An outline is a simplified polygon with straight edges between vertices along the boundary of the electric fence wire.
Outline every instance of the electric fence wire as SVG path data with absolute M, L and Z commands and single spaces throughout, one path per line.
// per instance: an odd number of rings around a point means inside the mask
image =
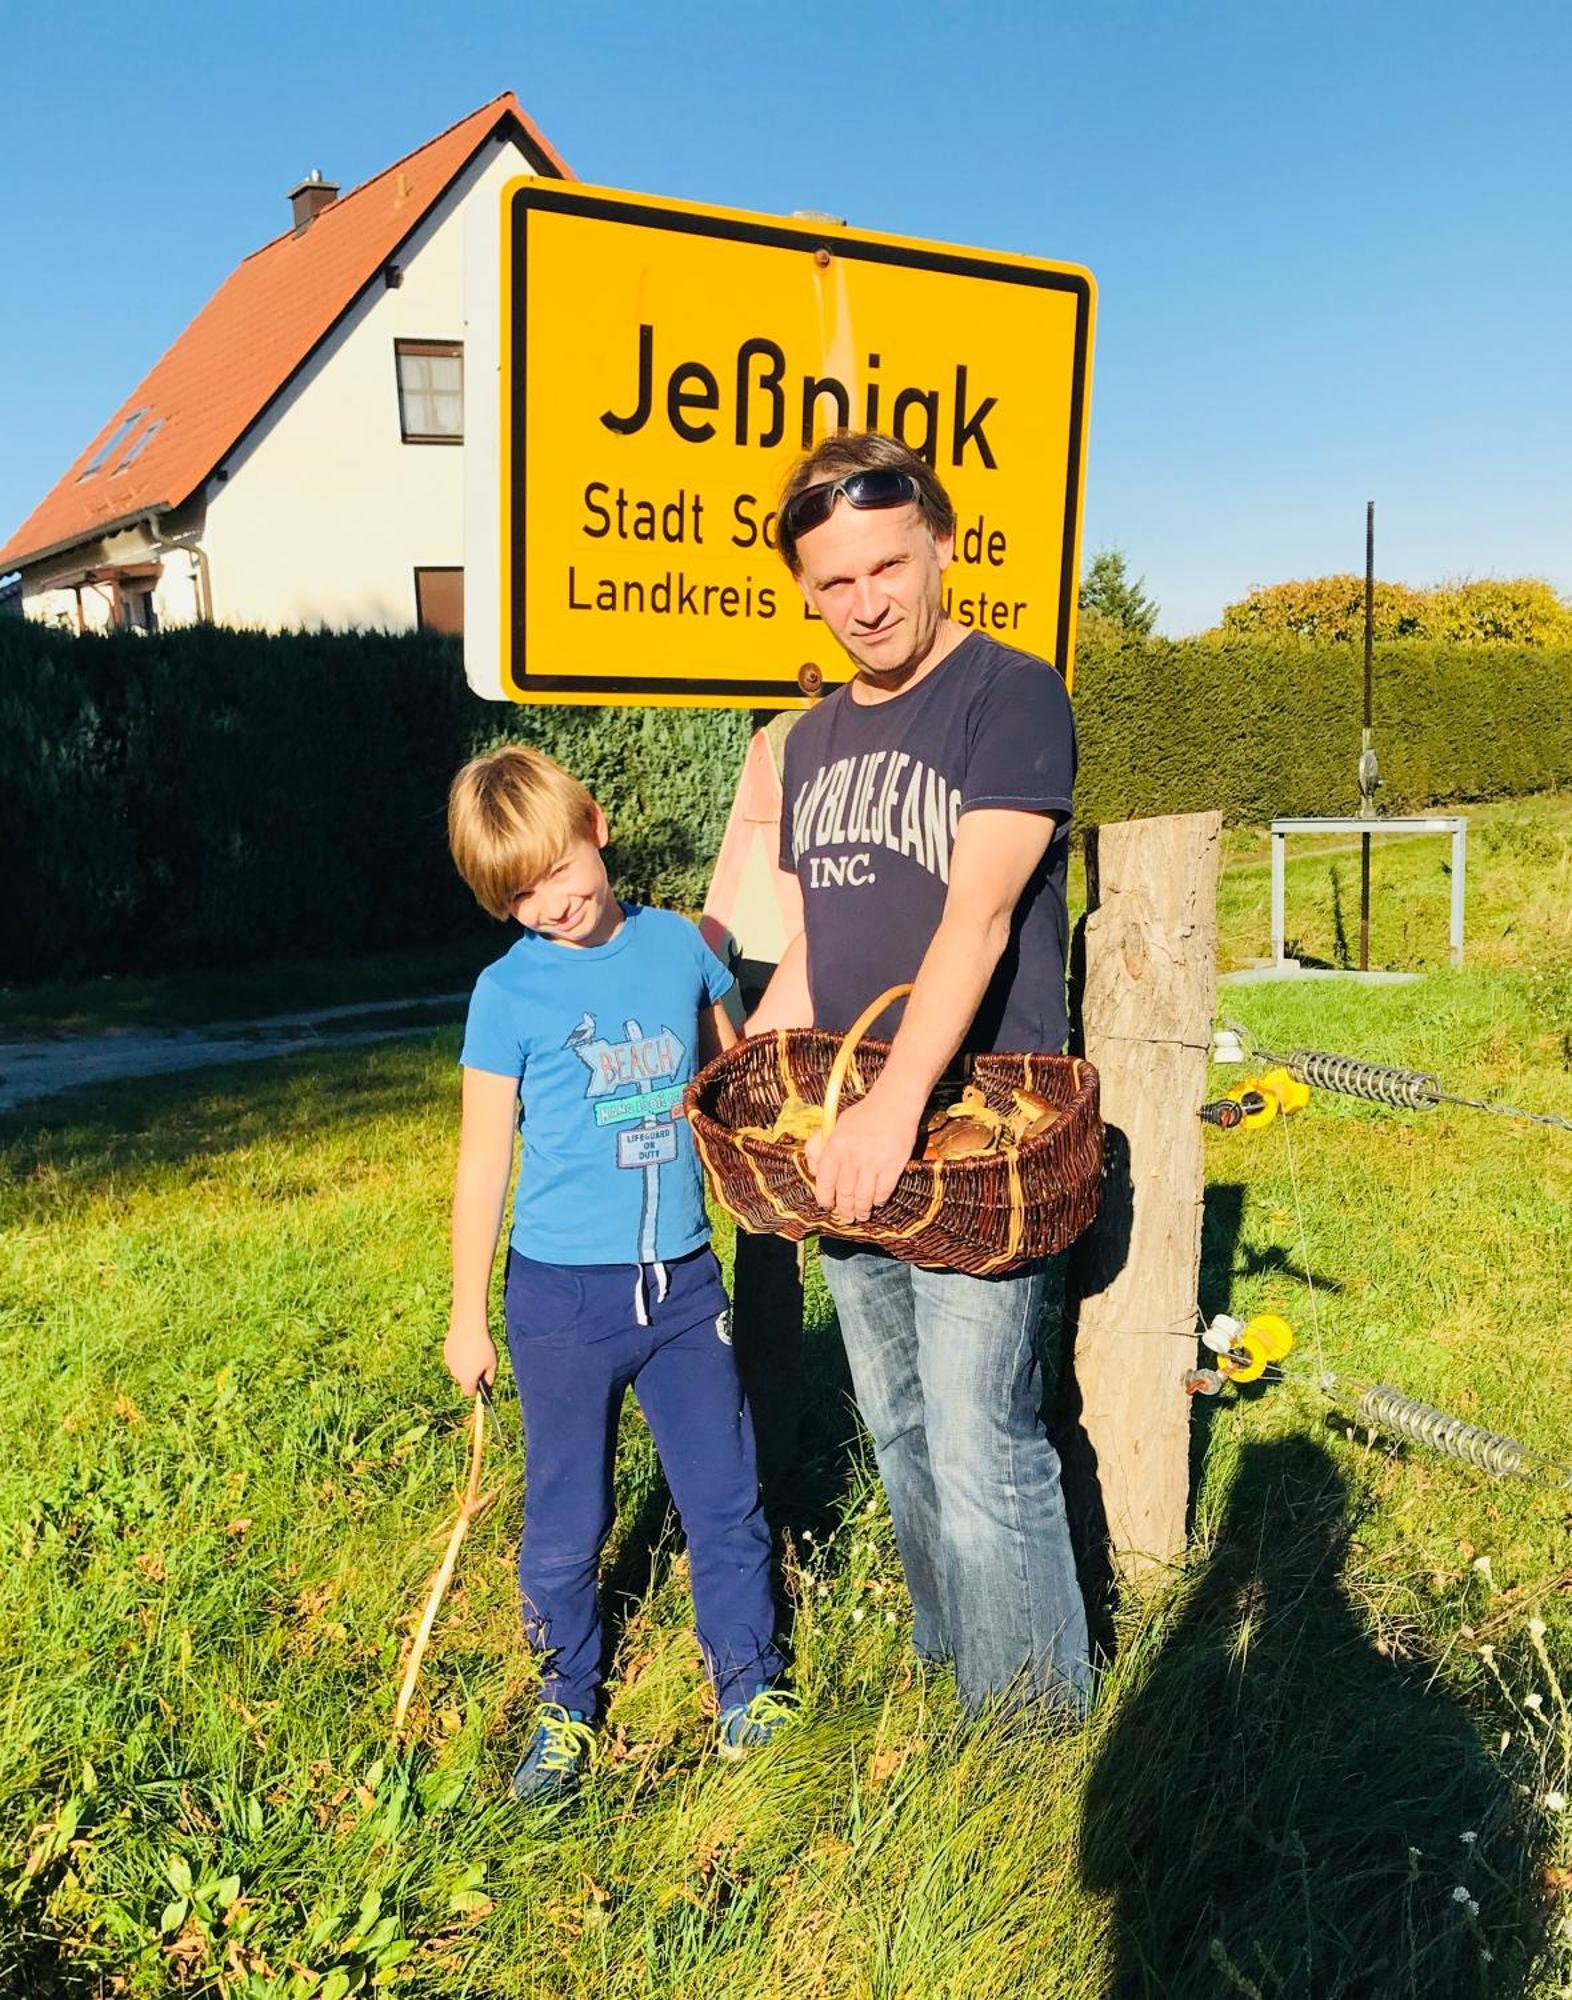
M 1327 1365 L 1289 1117 L 1277 1119 L 1283 1133 L 1319 1375 L 1318 1386 L 1330 1401 L 1338 1391 L 1354 1396 L 1356 1416 L 1370 1426 L 1470 1464 L 1492 1476 L 1548 1477 L 1572 1491 L 1572 1467 L 1530 1450 L 1515 1438 L 1431 1407 L 1388 1384 L 1340 1382 Z M 1280 1063 L 1305 1083 L 1401 1108 L 1428 1108 L 1446 1102 L 1572 1129 L 1572 1122 L 1552 1115 L 1530 1114 L 1442 1093 L 1432 1076 L 1305 1050 L 1283 1059 L 1254 1046 L 1248 1031 L 1234 1022 L 1227 1023 L 1261 1060 Z M 1263 1379 L 1288 1380 L 1288 1371 L 1275 1366 L 1263 1371 Z
M 1295 1078 L 1313 1087 L 1399 1109 L 1428 1110 L 1443 1104 L 1572 1132 L 1572 1118 L 1558 1114 L 1528 1111 L 1517 1107 L 1444 1091 L 1435 1075 L 1318 1051 L 1300 1049 L 1281 1056 L 1261 1048 L 1247 1027 L 1231 1020 L 1223 1022 L 1259 1060 L 1284 1066 Z

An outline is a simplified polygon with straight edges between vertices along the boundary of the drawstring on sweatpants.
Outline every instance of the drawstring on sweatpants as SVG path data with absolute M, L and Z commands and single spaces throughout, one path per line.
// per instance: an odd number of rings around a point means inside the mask
M 651 1325 L 646 1282 L 646 1271 L 654 1271 L 656 1284 L 656 1304 L 662 1304 L 667 1296 L 669 1281 L 665 1262 L 657 1261 L 648 1266 L 635 1265 L 634 1307 L 636 1323 L 643 1328 Z

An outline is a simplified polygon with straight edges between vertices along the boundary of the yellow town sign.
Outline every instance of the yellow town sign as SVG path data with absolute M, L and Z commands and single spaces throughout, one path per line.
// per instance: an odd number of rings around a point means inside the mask
M 936 467 L 957 506 L 957 556 L 946 577 L 950 616 L 1071 669 L 1095 288 L 1077 267 L 559 183 L 521 178 L 503 191 L 500 303 L 501 691 L 519 701 L 800 708 L 823 684 L 847 678 L 851 665 L 806 606 L 774 548 L 775 498 L 793 462 L 819 434 L 849 425 L 893 432 Z

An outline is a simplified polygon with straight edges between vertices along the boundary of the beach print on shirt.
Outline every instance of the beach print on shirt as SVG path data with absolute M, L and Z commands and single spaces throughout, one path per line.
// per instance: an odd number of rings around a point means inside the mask
M 647 1035 L 637 1018 L 626 1018 L 615 1042 L 598 1031 L 593 1013 L 585 1011 L 564 1044 L 587 1068 L 586 1099 L 592 1104 L 595 1124 L 605 1129 L 618 1169 L 643 1174 L 636 1260 L 642 1263 L 656 1262 L 662 1168 L 675 1165 L 678 1157 L 676 1118 L 680 1116 L 687 1047 L 669 1025 Z

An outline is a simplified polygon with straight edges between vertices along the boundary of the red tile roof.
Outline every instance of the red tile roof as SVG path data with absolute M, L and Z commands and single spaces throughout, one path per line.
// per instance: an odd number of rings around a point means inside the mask
M 324 209 L 300 236 L 289 231 L 257 251 L 240 265 L 0 551 L 0 572 L 158 509 L 177 507 L 203 483 L 498 127 L 515 122 L 531 153 L 565 179 L 570 170 L 509 91 Z M 129 415 L 145 411 L 90 477 L 82 471 Z M 140 438 L 146 441 L 129 467 L 115 469 Z

